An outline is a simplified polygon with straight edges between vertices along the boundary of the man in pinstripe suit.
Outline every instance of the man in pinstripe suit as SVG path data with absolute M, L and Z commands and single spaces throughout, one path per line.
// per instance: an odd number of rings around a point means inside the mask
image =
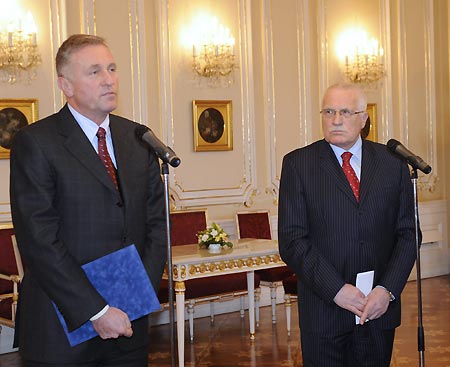
M 67 98 L 67 104 L 58 112 L 20 130 L 14 138 L 11 153 L 11 202 L 13 222 L 20 250 L 27 267 L 20 292 L 15 337 L 27 367 L 101 367 L 143 367 L 148 365 L 148 319 L 144 317 L 130 322 L 127 314 L 118 308 L 109 306 L 84 274 L 81 265 L 135 243 L 154 288 L 158 290 L 166 259 L 166 234 L 164 204 L 164 191 L 157 158 L 135 135 L 136 123 L 110 113 L 117 107 L 118 79 L 116 63 L 103 38 L 89 35 L 72 35 L 61 45 L 56 57 L 58 85 Z M 70 332 L 87 322 L 91 322 L 99 336 L 73 347 L 70 346 L 51 302 L 60 309 Z M 96 150 L 109 154 L 102 156 L 108 164 L 109 174 Z M 106 132 L 106 147 L 98 143 L 102 138 L 100 131 Z
M 289 153 L 283 159 L 279 198 L 279 223 L 278 227 L 280 255 L 298 276 L 299 314 L 303 362 L 305 367 L 315 366 L 334 367 L 389 366 L 392 352 L 395 328 L 400 325 L 400 297 L 416 258 L 413 191 L 407 164 L 389 151 L 384 145 L 361 139 L 360 133 L 365 124 L 367 100 L 362 90 L 355 84 L 337 84 L 328 88 L 323 97 L 321 114 L 324 139 Z M 343 152 L 352 152 L 350 163 L 359 181 L 359 194 L 354 193 L 341 166 Z M 355 285 L 357 274 L 374 270 L 373 288 L 366 297 Z M 355 315 L 361 318 L 359 323 L 355 323 Z

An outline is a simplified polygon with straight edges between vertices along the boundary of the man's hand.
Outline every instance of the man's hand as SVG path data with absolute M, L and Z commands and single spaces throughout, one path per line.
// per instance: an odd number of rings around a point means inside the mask
M 376 319 L 380 317 L 387 311 L 389 304 L 390 300 L 390 296 L 389 292 L 384 289 L 385 288 L 375 287 L 369 294 L 367 298 L 367 302 L 365 306 L 364 310 L 361 316 L 360 323 L 361 325 L 368 321 Z
M 120 336 L 132 337 L 133 333 L 131 323 L 126 313 L 117 308 L 109 307 L 106 313 L 96 320 L 92 321 L 94 329 L 99 335 L 102 339 L 106 339 L 117 338 Z
M 334 302 L 340 307 L 348 310 L 358 316 L 361 317 L 365 308 L 367 300 L 363 293 L 359 289 L 354 286 L 350 284 L 345 284 L 339 291 L 334 298 Z

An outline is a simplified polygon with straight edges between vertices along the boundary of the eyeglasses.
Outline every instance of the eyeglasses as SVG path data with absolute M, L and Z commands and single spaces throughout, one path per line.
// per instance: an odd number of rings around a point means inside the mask
M 354 115 L 366 112 L 367 111 L 352 111 L 348 109 L 346 109 L 336 110 L 327 108 L 320 111 L 321 114 L 326 118 L 332 118 L 337 114 L 335 113 L 339 113 L 339 115 L 345 118 L 348 118 Z

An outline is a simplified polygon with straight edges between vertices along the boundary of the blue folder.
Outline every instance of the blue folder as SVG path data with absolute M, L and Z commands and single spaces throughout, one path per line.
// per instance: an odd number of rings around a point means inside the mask
M 152 312 L 161 308 L 160 304 L 138 253 L 134 244 L 102 257 L 84 265 L 82 267 L 92 284 L 103 297 L 110 306 L 118 308 L 126 313 L 131 321 L 147 315 Z M 66 323 L 63 317 L 55 305 L 57 313 L 71 346 L 74 346 L 93 338 L 98 335 L 94 329 L 91 321 L 88 321 L 77 329 L 71 332 L 68 331 Z

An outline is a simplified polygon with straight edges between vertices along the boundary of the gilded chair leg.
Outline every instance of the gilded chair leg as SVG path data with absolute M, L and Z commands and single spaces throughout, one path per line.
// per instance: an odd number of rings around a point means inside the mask
M 214 301 L 210 301 L 210 322 L 212 326 L 214 323 L 215 312 L 215 308 L 214 305 L 215 307 Z
M 194 311 L 195 301 L 193 300 L 189 300 L 187 309 L 189 321 L 189 325 L 190 341 L 192 342 L 194 339 L 194 331 L 193 327 L 194 319 Z
M 260 323 L 260 303 L 261 289 L 259 288 L 258 287 L 255 291 L 255 311 L 256 327 L 259 327 Z
M 271 304 L 272 322 L 274 324 L 276 324 L 276 300 L 277 284 L 276 282 L 272 282 L 270 285 Z
M 291 325 L 291 298 L 290 294 L 285 294 L 284 297 L 286 313 L 287 332 L 288 336 L 290 336 Z

